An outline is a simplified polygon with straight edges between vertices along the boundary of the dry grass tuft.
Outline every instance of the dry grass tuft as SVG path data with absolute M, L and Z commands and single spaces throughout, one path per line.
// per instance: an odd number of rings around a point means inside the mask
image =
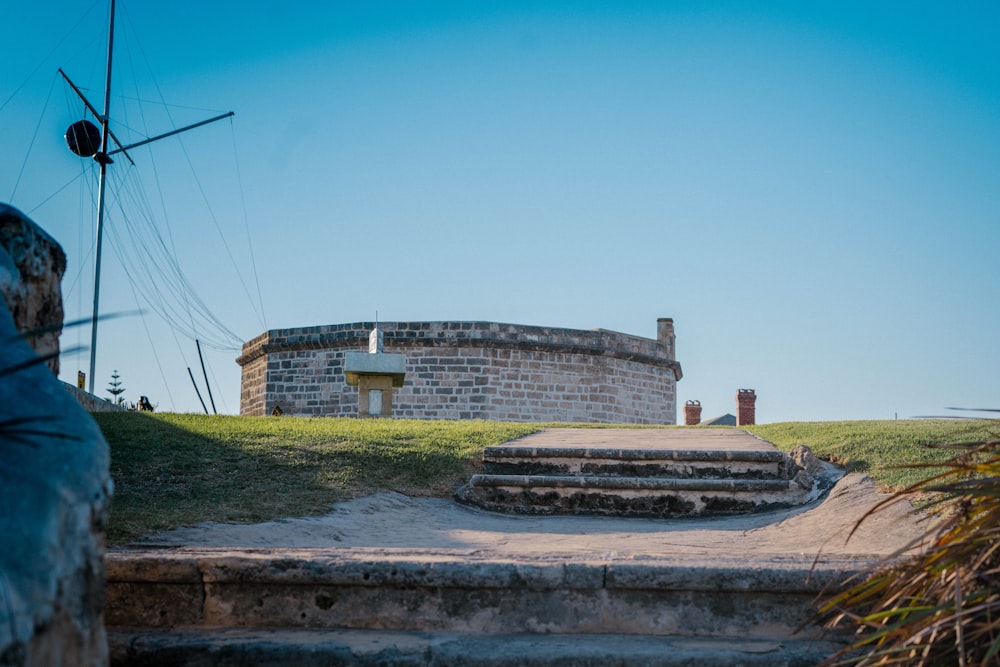
M 863 580 L 822 606 L 828 627 L 856 627 L 856 639 L 852 646 L 829 660 L 828 665 L 876 666 L 993 665 L 1000 663 L 1000 440 L 993 439 L 975 446 L 944 446 L 938 450 L 960 450 L 947 461 L 909 467 L 941 471 L 898 492 L 871 512 L 886 505 L 919 496 L 931 499 L 926 508 L 938 516 L 925 535 L 910 546 L 923 548 L 919 555 L 902 557 L 909 549 L 901 550 Z

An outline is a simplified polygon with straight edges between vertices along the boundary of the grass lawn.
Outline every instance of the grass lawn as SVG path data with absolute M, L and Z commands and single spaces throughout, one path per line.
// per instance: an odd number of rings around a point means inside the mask
M 783 451 L 788 451 L 800 444 L 807 444 L 817 456 L 844 466 L 849 471 L 867 473 L 884 491 L 901 489 L 930 476 L 940 469 L 899 467 L 909 464 L 925 464 L 951 459 L 957 454 L 956 450 L 939 448 L 932 445 L 967 444 L 981 443 L 989 439 L 1000 438 L 1000 421 L 985 419 L 816 422 L 790 422 L 751 426 L 746 430 L 774 444 Z
M 485 422 L 282 418 L 190 415 L 186 414 L 100 413 L 93 415 L 111 446 L 111 472 L 115 486 L 108 537 L 109 545 L 123 544 L 143 534 L 204 521 L 258 522 L 281 517 L 326 513 L 334 502 L 382 490 L 394 490 L 411 495 L 448 495 L 470 476 L 485 445 L 497 444 L 537 431 L 538 425 Z
M 112 448 L 111 472 L 116 485 L 108 537 L 109 545 L 121 545 L 144 534 L 205 521 L 259 522 L 276 518 L 325 513 L 337 501 L 382 490 L 394 490 L 410 495 L 448 496 L 473 473 L 485 446 L 500 443 L 538 431 L 548 425 L 467 421 L 321 419 L 187 415 L 183 414 L 101 413 L 94 415 Z M 980 441 L 1000 435 L 1000 422 L 984 420 L 787 423 L 756 426 L 747 429 L 787 451 L 799 444 L 808 444 L 819 455 L 871 475 L 882 486 L 893 487 L 907 484 L 928 472 L 893 470 L 894 464 L 950 458 L 951 452 L 925 448 L 925 444 Z

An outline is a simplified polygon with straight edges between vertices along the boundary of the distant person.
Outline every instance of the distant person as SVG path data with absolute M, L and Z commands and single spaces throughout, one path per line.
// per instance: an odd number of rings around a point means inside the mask
M 154 406 L 150 402 L 147 396 L 142 395 L 139 400 L 138 407 L 138 411 L 143 411 L 154 412 Z

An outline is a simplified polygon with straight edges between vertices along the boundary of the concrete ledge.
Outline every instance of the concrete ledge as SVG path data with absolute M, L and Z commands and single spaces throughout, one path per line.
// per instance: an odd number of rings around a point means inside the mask
M 445 555 L 384 556 L 373 550 L 301 549 L 239 550 L 203 548 L 199 549 L 142 549 L 109 551 L 105 557 L 108 583 L 201 584 L 205 582 L 230 583 L 345 584 L 371 587 L 388 586 L 443 586 L 475 588 L 514 588 L 535 590 L 613 588 L 645 589 L 666 587 L 710 591 L 720 590 L 720 582 L 740 581 L 739 590 L 778 591 L 816 594 L 873 562 L 871 557 L 859 556 L 814 564 L 814 558 L 786 559 L 778 564 L 757 564 L 748 569 L 737 564 L 745 560 L 737 555 L 730 562 L 718 565 L 703 565 L 667 560 L 647 562 L 524 562 L 508 560 L 481 560 Z M 627 578 L 613 573 L 628 572 Z
M 338 628 L 405 631 L 576 633 L 606 633 L 703 637 L 789 638 L 813 616 L 818 593 L 835 586 L 845 576 L 842 567 L 812 566 L 811 561 L 749 570 L 738 567 L 700 567 L 646 563 L 528 563 L 501 561 L 470 561 L 459 557 L 381 558 L 359 554 L 345 555 L 319 551 L 248 553 L 215 550 L 182 552 L 110 552 L 107 559 L 108 582 L 105 615 L 107 625 L 164 628 L 180 625 L 210 627 Z M 805 627 L 800 637 L 815 639 L 821 635 L 819 628 Z
M 641 477 L 735 479 L 788 479 L 793 466 L 784 462 L 701 461 L 647 460 L 636 459 L 630 460 L 583 458 L 549 458 L 541 456 L 533 458 L 511 458 L 491 457 L 484 459 L 483 474 L 498 475 L 596 476 L 607 477 Z
M 606 448 L 594 447 L 532 447 L 509 445 L 487 446 L 484 450 L 484 460 L 509 457 L 528 458 L 558 458 L 611 459 L 629 461 L 681 461 L 704 462 L 738 462 L 783 463 L 788 460 L 788 455 L 778 450 L 723 450 Z
M 571 489 L 614 490 L 685 491 L 690 492 L 741 492 L 748 493 L 771 492 L 788 492 L 793 490 L 793 484 L 787 479 L 708 479 L 640 477 L 570 476 L 477 474 L 472 476 L 470 484 L 473 487 L 492 486 L 497 487 L 519 487 Z
M 70 394 L 72 394 L 79 404 L 88 412 L 124 412 L 125 408 L 115 404 L 108 400 L 94 395 L 71 384 L 64 382 L 63 385 Z
M 286 667 L 313 667 L 317 665 L 441 666 L 524 667 L 686 666 L 719 667 L 742 665 L 749 667 L 812 667 L 842 647 L 829 641 L 720 639 L 705 639 L 669 636 L 530 634 L 472 635 L 453 633 L 288 629 L 221 629 L 147 630 L 122 627 L 108 632 L 112 667 L 172 667 L 179 664 L 216 665 L 282 665 Z
M 790 479 L 798 470 L 787 454 L 777 450 L 720 450 L 555 447 L 493 446 L 485 448 L 483 456 L 484 473 L 492 475 L 523 475 L 632 477 L 754 479 Z

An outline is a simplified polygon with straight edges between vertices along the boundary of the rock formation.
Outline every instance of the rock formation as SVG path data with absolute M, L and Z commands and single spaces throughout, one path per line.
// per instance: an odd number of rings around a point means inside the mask
M 17 330 L 55 324 L 62 312 L 58 281 L 65 266 L 64 254 L 57 244 L 16 210 L 0 205 L 0 284 L 11 309 L 0 300 L 0 666 L 47 667 L 107 665 L 108 655 L 102 614 L 104 591 L 104 532 L 107 522 L 111 490 L 108 446 L 94 421 L 75 401 Z M 36 337 L 35 343 L 59 348 L 57 334 Z M 16 326 L 10 311 L 21 318 Z
M 63 320 L 63 310 L 61 294 L 61 281 L 66 268 L 66 256 L 56 241 L 18 210 L 5 204 L 0 204 L 0 249 L 7 251 L 0 254 L 0 289 L 18 331 L 29 334 L 28 341 L 39 356 L 54 355 L 47 363 L 56 376 L 59 370 L 59 341 Z

